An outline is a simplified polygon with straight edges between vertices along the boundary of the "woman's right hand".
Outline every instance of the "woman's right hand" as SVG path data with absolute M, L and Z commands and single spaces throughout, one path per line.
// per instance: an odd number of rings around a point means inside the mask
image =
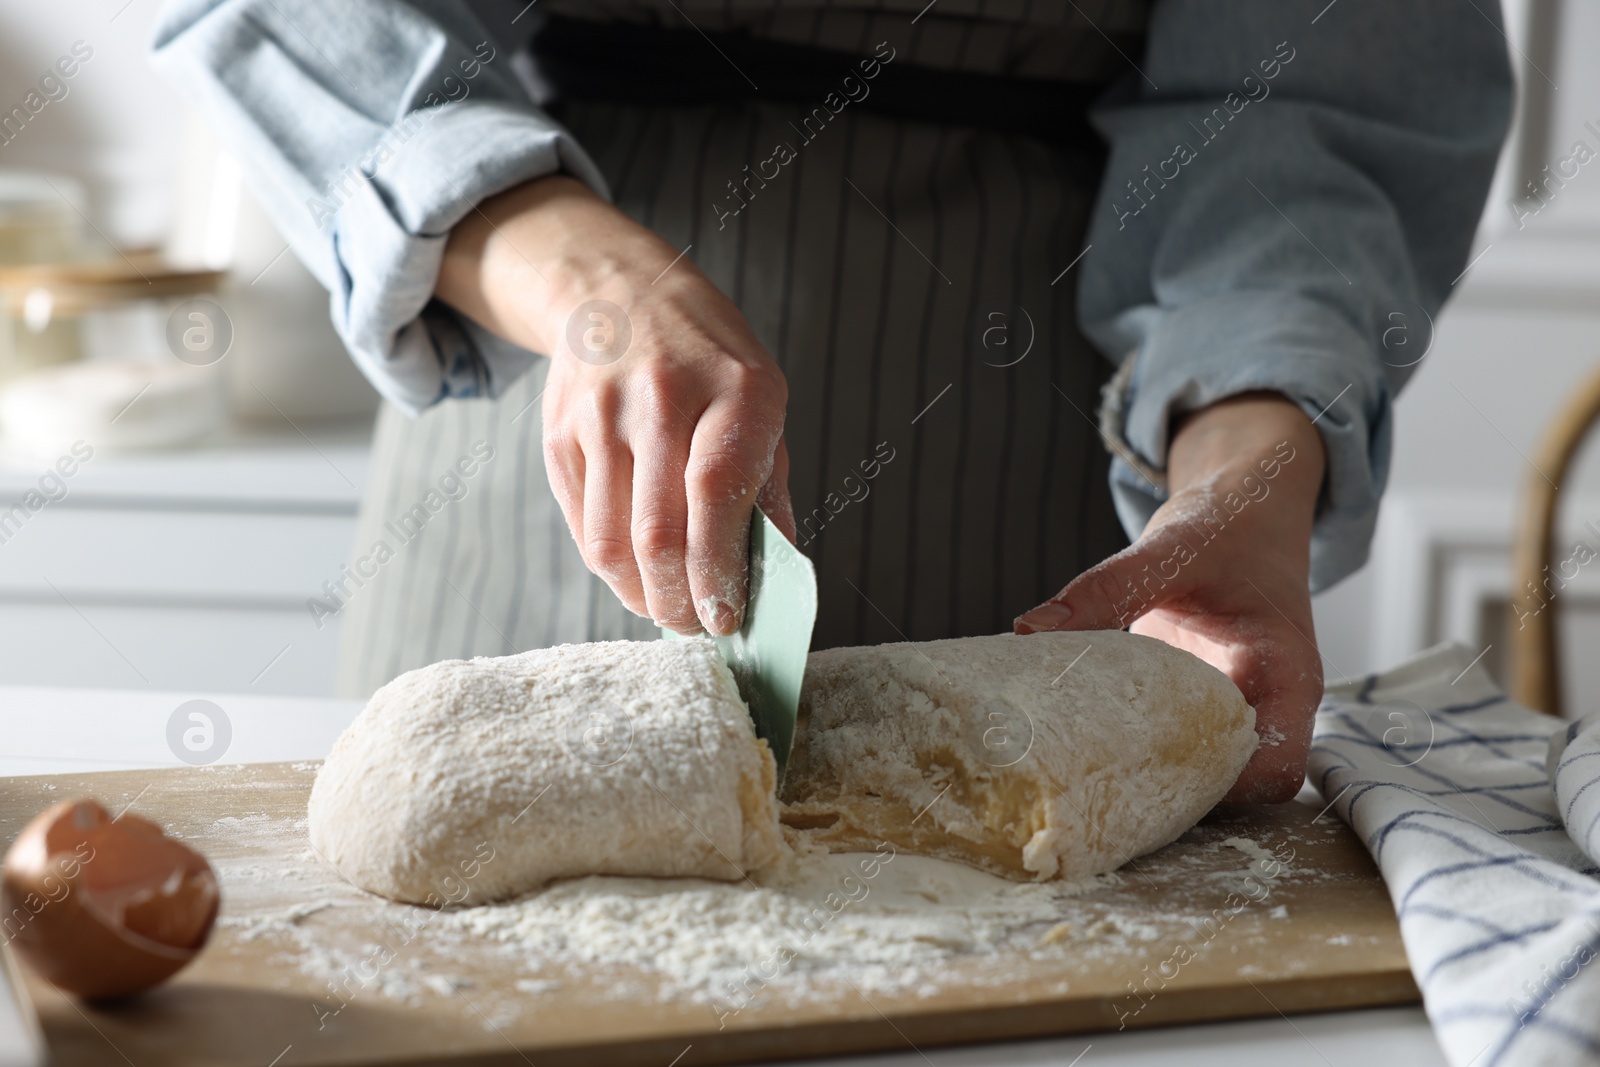
M 571 178 L 551 175 L 486 200 L 450 232 L 435 295 L 499 336 L 551 358 L 543 399 L 545 463 L 549 481 L 586 563 L 632 611 L 681 633 L 731 634 L 742 624 L 748 586 L 748 522 L 757 503 L 791 539 L 795 536 L 782 431 L 788 390 L 782 373 L 735 306 L 679 251 Z

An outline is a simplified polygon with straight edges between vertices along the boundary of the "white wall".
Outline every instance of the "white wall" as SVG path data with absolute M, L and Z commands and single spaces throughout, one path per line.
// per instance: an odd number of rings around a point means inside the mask
M 64 4 L 40 4 L 8 0 L 0 4 L 0 102 L 8 111 L 75 42 L 84 41 L 94 53 L 69 84 L 67 97 L 48 104 L 13 142 L 0 146 L 0 166 L 50 170 L 72 174 L 90 183 L 93 220 L 120 244 L 159 245 L 171 216 L 171 170 L 181 148 L 182 102 L 152 71 L 145 57 L 158 6 L 155 0 L 101 0 L 80 0 Z

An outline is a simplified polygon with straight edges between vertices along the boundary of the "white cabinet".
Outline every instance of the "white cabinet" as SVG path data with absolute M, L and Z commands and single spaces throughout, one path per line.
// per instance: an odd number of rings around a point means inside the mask
M 138 455 L 98 452 L 71 477 L 44 486 L 58 499 L 5 518 L 13 503 L 24 502 L 51 466 L 49 458 L 6 457 L 0 478 L 0 683 L 323 696 L 333 694 L 339 630 L 337 618 L 317 626 L 305 602 L 338 573 L 354 540 L 360 489 L 367 477 L 368 425 L 312 432 L 309 441 L 287 427 L 282 434 L 241 434 L 187 451 Z

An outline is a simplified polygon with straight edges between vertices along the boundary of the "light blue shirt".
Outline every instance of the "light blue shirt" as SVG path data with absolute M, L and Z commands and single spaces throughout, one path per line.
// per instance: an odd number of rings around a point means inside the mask
M 1282 392 L 1316 421 L 1329 463 L 1312 542 L 1311 587 L 1324 589 L 1364 564 L 1390 459 L 1393 400 L 1465 260 L 1511 112 L 1512 83 L 1495 2 L 1340 0 L 1158 0 L 1151 8 L 1146 51 L 1091 114 L 1112 150 L 1077 278 L 1081 327 L 1121 369 L 1108 390 L 1101 423 L 1113 451 L 1112 486 L 1123 525 L 1135 537 L 1165 497 L 1164 471 L 1171 416 L 1247 390 Z M 153 44 L 156 63 L 209 118 L 244 164 L 253 189 L 298 256 L 330 291 L 333 323 L 359 366 L 389 402 L 414 413 L 451 396 L 495 395 L 539 357 L 475 328 L 432 322 L 428 309 L 448 231 L 484 198 L 540 176 L 565 171 L 606 195 L 605 183 L 580 144 L 535 104 L 514 69 L 534 20 L 492 32 L 463 0 L 178 0 L 167 5 Z

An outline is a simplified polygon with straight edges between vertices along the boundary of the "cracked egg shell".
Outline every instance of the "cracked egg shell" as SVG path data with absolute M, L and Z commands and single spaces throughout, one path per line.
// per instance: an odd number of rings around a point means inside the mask
M 55 804 L 29 823 L 6 854 L 0 885 L 0 927 L 27 965 L 59 989 L 90 999 L 126 997 L 157 985 L 191 961 L 204 946 L 218 911 L 221 893 L 207 860 L 181 842 L 166 837 L 158 825 L 128 813 L 114 820 L 94 799 Z

